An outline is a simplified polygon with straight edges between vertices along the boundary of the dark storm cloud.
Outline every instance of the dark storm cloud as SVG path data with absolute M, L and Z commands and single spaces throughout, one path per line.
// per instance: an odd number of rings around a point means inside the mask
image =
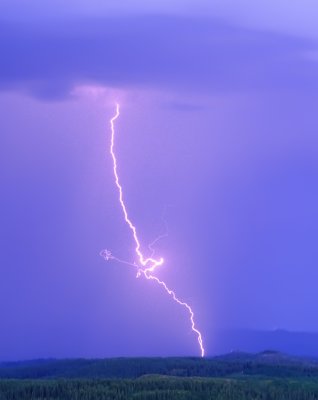
M 304 39 L 299 39 L 278 34 L 260 32 L 229 26 L 217 20 L 167 16 L 124 17 L 83 20 L 59 20 L 28 24 L 1 22 L 0 49 L 2 57 L 0 68 L 0 87 L 4 89 L 21 89 L 29 91 L 38 96 L 53 99 L 65 96 L 75 84 L 92 83 L 126 88 L 134 86 L 171 89 L 176 90 L 217 91 L 227 91 L 304 88 L 316 90 L 318 73 L 316 62 L 305 55 L 316 48 L 314 43 Z

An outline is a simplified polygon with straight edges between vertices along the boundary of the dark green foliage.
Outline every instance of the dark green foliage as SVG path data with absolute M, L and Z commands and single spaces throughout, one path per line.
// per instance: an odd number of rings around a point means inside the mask
M 185 377 L 195 376 L 208 377 L 219 377 L 252 375 L 272 377 L 318 377 L 318 363 L 312 360 L 289 357 L 279 353 L 271 352 L 264 352 L 256 355 L 240 353 L 233 353 L 222 357 L 206 358 L 135 358 L 124 358 L 102 359 L 44 360 L 25 362 L 0 364 L 0 378 L 36 379 L 53 378 L 137 378 L 146 374 L 156 374 Z
M 15 380 L 0 380 L 0 400 L 69 400 L 109 400 L 113 399 L 124 400 L 130 399 L 135 400 L 199 400 L 203 399 L 224 400 L 309 400 L 318 399 L 318 380 L 278 380 L 244 379 L 196 378 L 184 378 L 155 376 L 131 380 Z
M 272 352 L 265 352 L 258 355 L 243 354 L 239 353 L 211 359 L 187 358 L 147 358 L 91 360 L 48 360 L 0 364 L 0 400 L 116 400 L 202 400 L 206 399 L 213 400 L 318 400 L 318 365 L 314 360 L 296 359 Z

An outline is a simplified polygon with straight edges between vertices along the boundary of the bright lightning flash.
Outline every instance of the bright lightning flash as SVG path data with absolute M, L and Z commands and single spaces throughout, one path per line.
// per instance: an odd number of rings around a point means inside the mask
M 148 280 L 154 281 L 164 289 L 167 294 L 171 296 L 174 301 L 186 309 L 189 315 L 192 331 L 196 334 L 198 343 L 200 348 L 201 357 L 204 357 L 205 350 L 204 350 L 201 332 L 197 329 L 194 320 L 194 313 L 190 306 L 186 302 L 182 301 L 176 296 L 175 292 L 167 287 L 166 283 L 158 278 L 153 274 L 157 268 L 163 264 L 164 260 L 163 258 L 157 259 L 153 258 L 154 251 L 152 246 L 160 239 L 166 235 L 162 235 L 149 245 L 149 248 L 152 252 L 151 257 L 145 258 L 141 251 L 141 246 L 138 238 L 136 229 L 129 217 L 123 198 L 123 190 L 119 180 L 117 168 L 117 159 L 114 151 L 115 133 L 114 122 L 120 116 L 119 104 L 116 104 L 116 114 L 110 119 L 111 133 L 111 139 L 110 152 L 113 162 L 113 170 L 116 184 L 119 194 L 119 200 L 124 216 L 125 220 L 131 231 L 136 246 L 135 251 L 138 259 L 137 263 L 131 263 L 120 259 L 116 257 L 108 250 L 103 250 L 100 254 L 106 261 L 113 260 L 129 265 L 137 269 L 137 278 L 143 276 Z

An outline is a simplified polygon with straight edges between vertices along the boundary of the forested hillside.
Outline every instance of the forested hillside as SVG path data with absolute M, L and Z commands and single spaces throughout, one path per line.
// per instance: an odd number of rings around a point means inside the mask
M 206 399 L 221 400 L 253 400 L 257 399 L 272 400 L 318 400 L 318 382 L 309 380 L 279 380 L 245 379 L 197 378 L 185 378 L 154 376 L 150 376 L 131 380 L 38 380 L 4 380 L 0 381 L 0 400 L 37 400 L 42 399 L 53 400 L 109 400 L 113 399 L 120 400 L 127 400 L 131 399 L 138 400 L 202 400 Z
M 107 400 L 140 400 L 144 399 L 163 400 L 197 400 L 205 399 L 222 400 L 318 400 L 318 364 L 316 360 L 290 357 L 279 353 L 267 351 L 257 354 L 232 353 L 221 357 L 203 359 L 199 358 L 125 358 L 89 360 L 82 359 L 72 360 L 40 360 L 0 364 L 0 400 Z
M 270 377 L 318 377 L 318 361 L 309 359 L 292 357 L 280 353 L 267 351 L 257 354 L 235 353 L 213 358 L 185 358 L 181 357 L 171 358 L 119 358 L 101 359 L 39 360 L 14 363 L 6 363 L 0 364 L 0 378 L 36 379 L 41 378 L 98 378 L 102 379 L 113 378 L 137 378 L 146 374 L 156 374 L 174 376 L 226 377 L 236 375 L 260 375 Z

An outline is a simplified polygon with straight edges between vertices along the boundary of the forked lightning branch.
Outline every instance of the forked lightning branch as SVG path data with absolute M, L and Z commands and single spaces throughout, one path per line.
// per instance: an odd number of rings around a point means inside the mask
M 149 257 L 144 256 L 141 250 L 141 245 L 137 233 L 137 229 L 129 217 L 124 200 L 123 191 L 119 178 L 117 165 L 117 161 L 114 148 L 115 148 L 115 141 L 116 137 L 115 132 L 115 127 L 114 123 L 120 114 L 120 109 L 119 104 L 116 104 L 116 112 L 110 121 L 111 132 L 110 151 L 113 163 L 113 171 L 115 180 L 115 184 L 118 190 L 119 197 L 119 201 L 125 221 L 131 231 L 133 239 L 135 243 L 135 252 L 137 257 L 136 261 L 132 262 L 126 261 L 114 256 L 109 250 L 103 250 L 100 254 L 106 261 L 113 260 L 136 268 L 137 274 L 137 278 L 141 277 L 156 282 L 173 300 L 187 311 L 192 331 L 196 335 L 202 358 L 205 352 L 201 332 L 196 328 L 194 313 L 192 309 L 188 304 L 177 297 L 174 291 L 169 288 L 164 281 L 160 280 L 155 274 L 157 269 L 164 263 L 164 259 L 162 257 L 158 259 L 153 258 L 153 251 Z M 149 248 L 152 249 L 150 244 Z

